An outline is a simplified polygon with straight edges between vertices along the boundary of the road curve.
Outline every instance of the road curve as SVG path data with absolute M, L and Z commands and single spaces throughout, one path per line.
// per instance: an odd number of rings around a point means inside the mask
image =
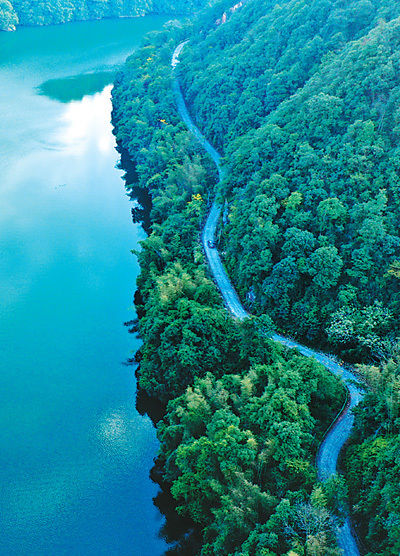
M 358 384 L 357 378 L 350 369 L 345 367 L 332 356 L 313 350 L 279 334 L 274 334 L 271 339 L 290 348 L 295 349 L 305 356 L 314 358 L 332 373 L 343 380 L 349 392 L 349 402 L 332 424 L 319 449 L 316 460 L 319 480 L 325 481 L 336 472 L 338 457 L 341 449 L 350 436 L 354 418 L 351 410 L 360 402 L 363 396 L 363 390 Z M 209 242 L 214 242 L 217 225 L 222 208 L 215 200 L 202 230 L 202 244 L 212 273 L 224 300 L 226 306 L 234 317 L 241 320 L 249 316 L 242 304 L 226 272 L 217 249 L 209 247 Z M 216 165 L 220 181 L 223 177 L 223 170 L 221 166 L 221 156 L 207 140 L 193 122 L 188 112 L 178 80 L 175 76 L 173 80 L 173 86 L 178 110 L 182 119 L 188 128 L 211 157 Z M 352 530 L 349 517 L 338 531 L 337 535 L 338 543 L 345 556 L 356 556 L 360 555 Z M 173 72 L 179 63 L 179 56 L 188 40 L 179 44 L 174 51 L 171 64 Z

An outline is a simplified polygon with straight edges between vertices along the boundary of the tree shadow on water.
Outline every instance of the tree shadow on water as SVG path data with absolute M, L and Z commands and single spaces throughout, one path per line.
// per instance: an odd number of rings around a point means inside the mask
M 79 75 L 49 80 L 42 83 L 37 89 L 39 94 L 62 103 L 68 103 L 72 101 L 78 101 L 82 100 L 84 96 L 91 95 L 102 91 L 105 87 L 113 82 L 115 75 L 115 70 L 110 71 L 104 71 L 80 74 Z

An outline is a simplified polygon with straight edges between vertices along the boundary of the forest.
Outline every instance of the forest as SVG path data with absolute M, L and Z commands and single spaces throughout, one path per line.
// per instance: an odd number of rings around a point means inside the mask
M 197 10 L 206 4 L 205 0 L 83 0 L 0 0 L 0 30 L 14 30 L 17 25 L 39 25 L 56 24 L 74 21 L 121 17 L 129 17 L 142 16 L 148 14 L 165 14 L 177 16 L 190 13 Z
M 198 240 L 200 226 L 214 192 L 216 177 L 210 161 L 205 158 L 177 115 L 168 70 L 172 43 L 166 44 L 167 33 L 154 34 L 137 54 L 130 58 L 114 89 L 114 120 L 118 142 L 127 149 L 136 164 L 138 184 L 151 192 L 152 202 L 150 233 L 138 255 L 141 268 L 135 304 L 140 322 L 136 325 L 144 344 L 137 355 L 139 387 L 164 404 L 164 416 L 158 427 L 161 449 L 157 463 L 164 485 L 168 484 L 180 515 L 188 519 L 201 533 L 201 554 L 256 553 L 261 548 L 271 555 L 309 548 L 310 554 L 320 550 L 336 556 L 335 530 L 343 515 L 347 489 L 338 476 L 323 486 L 317 481 L 314 459 L 320 440 L 345 398 L 344 387 L 318 363 L 276 345 L 265 337 L 273 328 L 270 318 L 259 316 L 240 324 L 229 317 L 208 274 Z
M 230 274 L 243 298 L 252 290 L 254 297 L 253 312 L 269 314 L 280 328 L 310 343 L 323 345 L 352 361 L 377 361 L 388 356 L 395 344 L 400 313 L 398 268 L 400 263 L 400 209 L 397 140 L 397 108 L 399 93 L 399 5 L 394 2 L 352 2 L 315 2 L 286 2 L 266 10 L 264 3 L 251 2 L 202 40 L 197 37 L 183 55 L 181 71 L 184 92 L 198 126 L 226 155 L 227 176 L 220 193 L 229 208 L 226 225 L 221 228 L 220 242 Z
M 185 25 L 170 23 L 163 32 L 150 34 L 119 75 L 113 93 L 115 133 L 119 144 L 136 164 L 137 184 L 148 191 L 152 201 L 150 233 L 138 254 L 141 270 L 135 299 L 143 345 L 137 355 L 139 387 L 163 404 L 163 417 L 158 426 L 161 445 L 158 462 L 163 480 L 176 502 L 177 508 L 201 533 L 200 555 L 338 554 L 333 533 L 349 508 L 365 554 L 397 556 L 400 548 L 399 465 L 400 374 L 398 344 L 400 259 L 400 216 L 398 136 L 400 6 L 392 0 L 249 1 L 237 4 L 220 0 Z M 335 353 L 356 364 L 366 384 L 366 396 L 355 412 L 355 431 L 341 463 L 345 475 L 323 485 L 316 480 L 314 458 L 321 436 L 344 398 L 342 387 L 317 364 L 273 344 L 264 337 L 274 329 Z M 215 193 L 224 205 L 217 242 L 229 274 L 254 317 L 241 324 L 229 319 L 207 271 L 199 240 L 199 229 Z M 225 178 L 218 187 L 214 169 L 181 122 L 174 105 L 170 59 L 175 45 L 188 39 L 177 71 L 191 115 L 205 135 L 224 154 Z M 139 219 L 141 210 L 133 210 L 134 218 Z

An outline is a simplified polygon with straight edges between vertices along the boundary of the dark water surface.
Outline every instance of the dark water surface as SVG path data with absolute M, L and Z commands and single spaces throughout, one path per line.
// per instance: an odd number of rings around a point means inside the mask
M 159 555 L 166 546 L 157 536 L 163 520 L 151 502 L 158 490 L 147 476 L 158 447 L 151 421 L 135 410 L 135 382 L 132 368 L 122 364 L 139 345 L 122 324 L 135 317 L 131 302 L 139 267 L 130 251 L 145 234 L 139 225 L 131 225 L 129 200 L 124 194 L 110 123 L 110 83 L 116 66 L 133 50 L 145 32 L 162 26 L 162 18 L 149 17 L 141 19 L 81 23 L 45 28 L 20 29 L 14 34 L 0 34 L 0 435 L 0 555 Z

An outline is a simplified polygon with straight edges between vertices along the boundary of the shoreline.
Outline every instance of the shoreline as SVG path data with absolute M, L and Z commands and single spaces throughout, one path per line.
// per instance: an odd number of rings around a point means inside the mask
M 146 17 L 163 17 L 177 19 L 181 19 L 190 16 L 190 13 L 184 14 L 179 14 L 168 12 L 151 11 L 149 12 L 144 11 L 140 13 L 129 15 L 120 15 L 99 17 L 81 18 L 73 19 L 66 21 L 44 23 L 22 24 L 18 23 L 7 29 L 0 29 L 0 33 L 13 33 L 18 32 L 19 29 L 27 29 L 41 27 L 52 27 L 64 25 L 88 22 L 108 21 L 117 20 L 121 20 L 140 19 Z

